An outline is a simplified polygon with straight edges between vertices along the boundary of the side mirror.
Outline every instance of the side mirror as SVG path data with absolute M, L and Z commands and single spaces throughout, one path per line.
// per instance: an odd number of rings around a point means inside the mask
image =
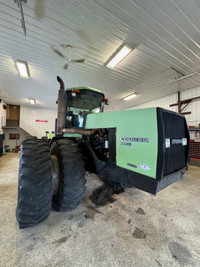
M 104 103 L 107 105 L 109 105 L 109 101 L 108 98 L 104 98 Z

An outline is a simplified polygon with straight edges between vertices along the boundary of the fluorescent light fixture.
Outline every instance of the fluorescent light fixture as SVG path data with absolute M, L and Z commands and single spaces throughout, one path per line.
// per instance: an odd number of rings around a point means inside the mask
M 36 104 L 36 103 L 35 99 L 29 99 L 30 104 Z
M 133 98 L 137 96 L 137 94 L 135 93 L 133 93 L 123 98 L 123 100 L 127 101 L 128 100 Z
M 114 57 L 113 55 L 106 65 L 106 67 L 113 69 L 116 65 L 124 59 L 133 49 L 133 48 L 127 45 L 123 45 L 120 50 L 117 51 L 115 55 L 114 53 Z
M 26 62 L 18 60 L 17 62 L 16 60 L 16 65 L 20 76 L 24 78 L 28 78 L 30 77 L 30 73 L 28 68 L 28 64 Z

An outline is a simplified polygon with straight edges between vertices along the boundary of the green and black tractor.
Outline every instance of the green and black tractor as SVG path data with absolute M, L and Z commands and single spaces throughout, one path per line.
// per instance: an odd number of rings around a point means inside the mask
M 185 118 L 177 113 L 160 108 L 150 108 L 146 109 L 103 112 L 104 106 L 109 101 L 100 90 L 87 87 L 70 88 L 66 90 L 62 78 L 56 77 L 61 86 L 58 95 L 58 109 L 54 136 L 51 140 L 39 139 L 35 137 L 30 137 L 23 141 L 21 148 L 18 187 L 18 201 L 16 213 L 20 228 L 31 227 L 43 221 L 49 216 L 52 204 L 56 211 L 69 211 L 76 208 L 82 201 L 84 197 L 86 180 L 85 176 L 87 171 L 95 173 L 103 180 L 106 185 L 116 191 L 128 187 L 135 187 L 150 193 L 154 194 L 181 178 L 188 165 L 189 151 L 189 134 Z

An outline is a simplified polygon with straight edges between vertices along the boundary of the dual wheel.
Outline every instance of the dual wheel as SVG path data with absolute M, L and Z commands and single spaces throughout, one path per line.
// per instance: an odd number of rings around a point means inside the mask
M 48 142 L 45 140 L 40 140 L 34 137 L 23 141 L 21 148 L 19 168 L 18 189 L 18 200 L 16 212 L 16 216 L 19 223 L 19 228 L 24 228 L 31 227 L 45 220 L 50 215 L 51 203 L 56 211 L 69 211 L 77 207 L 82 201 L 84 196 L 86 179 L 85 178 L 85 173 L 84 162 L 78 146 L 73 141 L 65 139 L 61 139 L 53 143 L 50 151 Z

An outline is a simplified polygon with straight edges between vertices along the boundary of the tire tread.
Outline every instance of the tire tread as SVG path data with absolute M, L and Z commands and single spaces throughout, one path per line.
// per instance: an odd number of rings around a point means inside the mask
M 52 192 L 52 180 L 51 161 L 49 145 L 46 141 L 34 138 L 24 140 L 21 147 L 20 160 L 19 172 L 18 181 L 18 202 L 16 210 L 16 216 L 19 223 L 19 228 L 24 228 L 31 227 L 45 220 L 49 216 L 51 208 Z

